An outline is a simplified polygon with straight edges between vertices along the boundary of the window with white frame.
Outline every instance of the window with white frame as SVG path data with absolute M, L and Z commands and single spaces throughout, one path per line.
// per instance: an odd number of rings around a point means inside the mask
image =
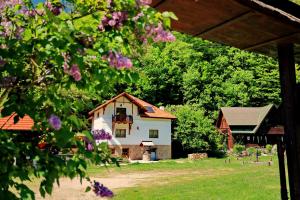
M 158 138 L 159 136 L 159 131 L 156 129 L 150 129 L 149 132 L 149 138 Z
M 115 132 L 115 137 L 118 138 L 126 138 L 126 129 L 116 129 Z

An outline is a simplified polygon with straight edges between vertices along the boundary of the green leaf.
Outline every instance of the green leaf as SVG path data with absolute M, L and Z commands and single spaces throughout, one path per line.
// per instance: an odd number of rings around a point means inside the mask
M 89 187 L 88 185 L 85 191 L 85 192 L 89 192 L 91 189 L 90 185 Z

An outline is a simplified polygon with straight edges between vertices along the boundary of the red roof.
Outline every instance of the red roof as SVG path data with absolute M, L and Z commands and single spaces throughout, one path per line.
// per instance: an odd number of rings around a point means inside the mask
M 14 122 L 14 117 L 18 114 L 14 113 L 9 116 L 8 116 L 1 118 L 0 119 L 0 130 L 19 130 L 28 131 L 32 130 L 33 125 L 34 127 L 34 122 L 32 118 L 29 117 L 31 116 L 26 115 L 22 118 L 20 118 L 18 122 L 15 125 Z
M 122 93 L 107 101 L 103 104 L 97 107 L 88 113 L 91 115 L 96 111 L 104 107 L 113 102 L 120 97 L 124 96 L 125 97 L 129 99 L 129 100 L 140 108 L 144 111 L 142 115 L 141 113 L 141 117 L 155 118 L 172 119 L 176 119 L 176 116 L 175 116 L 170 113 L 160 109 L 153 105 L 144 101 L 125 92 Z M 153 110 L 153 112 L 148 112 L 146 107 L 151 107 Z

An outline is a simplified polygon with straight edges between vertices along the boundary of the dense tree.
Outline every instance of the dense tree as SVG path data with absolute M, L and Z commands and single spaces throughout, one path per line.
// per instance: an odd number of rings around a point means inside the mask
M 127 90 L 142 98 L 144 98 L 155 104 L 175 104 L 196 103 L 206 109 L 207 113 L 211 113 L 214 117 L 217 110 L 222 106 L 261 106 L 269 103 L 280 104 L 280 98 L 279 75 L 277 63 L 274 59 L 248 52 L 243 51 L 230 47 L 206 41 L 199 38 L 195 38 L 182 34 L 176 33 L 177 41 L 169 44 L 155 45 L 149 47 L 146 54 L 140 58 L 141 66 L 140 71 L 141 77 L 138 82 L 130 86 Z
M 181 142 L 184 149 L 188 152 L 214 152 L 222 150 L 223 139 L 221 135 L 217 133 L 216 129 L 212 125 L 213 121 L 206 116 L 205 115 L 205 110 L 197 105 L 193 105 L 168 106 L 167 109 L 177 116 L 176 126 L 173 135 L 173 139 Z

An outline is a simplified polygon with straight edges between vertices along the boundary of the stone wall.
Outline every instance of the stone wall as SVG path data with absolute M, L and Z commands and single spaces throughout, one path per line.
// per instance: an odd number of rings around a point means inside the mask
M 201 159 L 206 158 L 208 157 L 207 153 L 195 153 L 191 154 L 188 154 L 188 159 L 193 160 Z
M 129 150 L 129 159 L 132 160 L 142 160 L 144 151 L 144 148 L 139 146 L 140 145 L 125 145 L 119 146 L 115 145 L 111 145 L 110 148 L 113 149 L 114 149 L 114 155 L 118 157 L 122 157 L 122 150 L 128 148 Z M 153 148 L 156 148 L 156 158 L 159 159 L 171 159 L 171 145 L 157 145 Z
M 157 148 L 156 153 L 157 159 L 171 159 L 171 145 L 160 145 L 156 146 Z

